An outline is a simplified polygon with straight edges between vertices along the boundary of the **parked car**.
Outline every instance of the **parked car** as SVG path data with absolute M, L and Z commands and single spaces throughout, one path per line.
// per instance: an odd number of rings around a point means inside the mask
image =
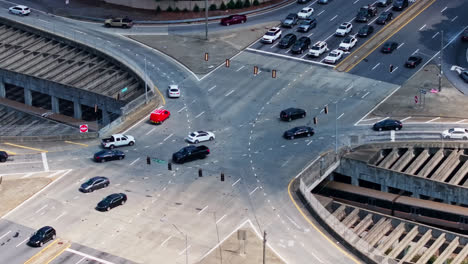
M 462 41 L 468 41 L 468 29 L 465 29 L 463 33 L 462 32 L 461 37 Z
M 377 5 L 377 6 L 381 7 L 385 7 L 391 4 L 392 2 L 392 0 L 378 0 Z
M 171 84 L 173 85 L 169 85 L 168 90 L 168 97 L 171 98 L 179 98 L 180 96 L 180 90 L 178 86 L 179 85 Z
M 126 28 L 130 28 L 133 26 L 133 22 L 130 18 L 126 17 L 124 18 L 114 18 L 106 19 L 104 23 L 104 26 L 107 27 L 117 27 Z
M 96 153 L 95 153 L 93 157 L 96 162 L 104 162 L 112 160 L 121 160 L 125 158 L 125 154 L 121 151 L 117 150 L 102 150 Z
M 283 20 L 282 25 L 284 27 L 292 27 L 298 23 L 298 15 L 294 13 L 291 13 L 287 15 L 287 17 Z
M 286 109 L 281 111 L 280 114 L 280 119 L 284 121 L 291 121 L 295 119 L 302 118 L 303 118 L 306 116 L 306 112 L 304 109 L 296 108 L 288 108 Z
M 297 0 L 297 3 L 302 4 L 308 3 L 310 0 Z
M 135 144 L 135 140 L 133 136 L 121 134 L 115 134 L 107 138 L 102 139 L 102 140 L 101 144 L 103 148 L 108 148 L 113 149 L 114 147 L 127 146 L 132 146 Z
M 280 28 L 278 27 L 274 27 L 270 29 L 269 29 L 262 38 L 261 41 L 264 43 L 272 43 L 277 40 L 281 38 L 282 32 Z
M 466 82 L 468 83 L 468 72 L 466 69 L 464 72 L 463 70 L 460 74 L 460 77 Z
M 328 51 L 328 47 L 326 42 L 324 41 L 318 41 L 310 48 L 308 52 L 308 56 L 314 57 L 318 57 L 325 52 Z
M 196 131 L 191 133 L 186 137 L 186 141 L 197 144 L 197 143 L 205 141 L 211 141 L 215 139 L 215 136 L 213 132 L 205 131 Z
M 49 226 L 44 226 L 38 230 L 30 237 L 28 242 L 26 243 L 29 245 L 33 247 L 41 247 L 49 241 L 53 241 L 56 237 L 56 233 L 55 229 Z
M 405 66 L 409 68 L 414 68 L 422 62 L 422 57 L 418 56 L 410 56 L 405 63 Z
M 158 124 L 160 124 L 170 117 L 170 113 L 168 110 L 162 109 L 155 109 L 150 115 L 150 122 Z
M 280 41 L 278 45 L 281 48 L 288 48 L 295 43 L 297 39 L 296 35 L 290 33 L 286 35 L 285 35 Z
M 0 162 L 6 162 L 6 161 L 8 158 L 8 153 L 5 151 L 0 151 Z
M 299 19 L 306 19 L 310 17 L 314 11 L 314 9 L 310 7 L 306 7 L 304 8 L 298 12 L 298 15 L 297 13 Z
M 353 48 L 356 44 L 357 42 L 357 38 L 353 36 L 348 36 L 340 43 L 339 48 L 340 49 L 346 51 L 348 51 Z
M 386 42 L 382 47 L 381 51 L 384 53 L 391 53 L 398 48 L 398 43 L 390 41 L 388 42 Z
M 300 38 L 299 38 L 292 47 L 291 50 L 292 53 L 297 54 L 301 54 L 309 48 L 311 41 L 309 37 L 304 36 Z
M 392 9 L 396 11 L 400 11 L 407 7 L 408 7 L 408 0 L 395 0 L 394 4 L 393 2 L 393 7 Z
M 375 16 L 377 13 L 377 9 L 375 6 L 371 5 L 367 5 L 363 7 L 362 6 L 358 13 L 356 17 L 355 21 L 360 22 L 368 22 L 370 18 Z
M 183 148 L 177 152 L 172 154 L 172 161 L 175 163 L 185 163 L 185 162 L 197 159 L 202 159 L 206 158 L 206 156 L 210 154 L 210 152 L 209 148 L 203 145 L 199 146 L 195 146 L 191 145 L 193 146 L 188 146 Z
M 360 37 L 364 37 L 363 38 L 368 36 L 373 33 L 374 29 L 374 27 L 370 25 L 366 25 L 364 26 L 359 30 L 357 35 Z
M 352 24 L 348 22 L 344 22 L 338 27 L 335 33 L 336 36 L 344 36 L 352 31 Z
M 298 32 L 307 32 L 311 29 L 316 27 L 317 24 L 316 19 L 312 18 L 313 19 L 306 19 L 301 21 L 297 29 Z
M 287 139 L 292 139 L 302 137 L 309 137 L 313 135 L 314 135 L 314 129 L 310 127 L 306 126 L 298 126 L 300 127 L 295 127 L 291 129 L 284 132 L 283 137 Z
M 325 57 L 324 61 L 325 63 L 329 63 L 334 64 L 342 58 L 344 52 L 342 50 L 336 49 L 332 51 L 331 51 L 327 57 Z
M 247 16 L 238 14 L 234 14 L 236 15 L 231 15 L 227 17 L 221 19 L 220 24 L 228 26 L 234 24 L 245 23 L 247 20 Z
M 388 11 L 384 12 L 383 11 L 376 21 L 377 24 L 381 24 L 383 25 L 392 20 L 393 18 L 393 13 Z
M 332 0 L 318 0 L 317 3 L 320 4 L 327 4 Z
M 86 193 L 90 192 L 107 187 L 110 183 L 109 179 L 105 177 L 101 176 L 97 176 L 92 178 L 91 178 L 80 186 L 79 191 Z
M 108 211 L 111 209 L 120 205 L 124 205 L 126 203 L 127 199 L 127 198 L 126 194 L 122 193 L 115 193 L 106 197 L 96 205 L 96 210 L 101 211 Z
M 29 7 L 22 5 L 18 5 L 9 8 L 9 13 L 18 15 L 22 16 L 27 15 L 29 15 L 31 11 Z
M 462 128 L 452 128 L 442 132 L 442 138 L 447 139 L 460 139 L 467 140 L 468 138 L 468 129 Z
M 387 119 L 376 123 L 373 125 L 373 129 L 377 131 L 388 130 L 399 130 L 403 127 L 401 122 L 397 120 L 389 119 Z

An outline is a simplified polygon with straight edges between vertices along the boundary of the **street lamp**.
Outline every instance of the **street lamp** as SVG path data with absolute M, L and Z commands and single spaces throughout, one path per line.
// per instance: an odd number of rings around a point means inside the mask
M 172 224 L 177 231 L 184 236 L 185 236 L 185 242 L 186 248 L 185 246 L 186 260 L 186 264 L 188 264 L 188 239 L 187 235 L 180 230 L 175 224 Z
M 442 74 L 443 74 L 442 65 L 443 61 L 442 63 L 443 47 L 444 49 L 443 42 L 443 29 L 441 32 L 441 42 L 440 55 L 439 59 L 440 57 L 439 77 L 438 75 L 439 86 L 438 89 L 440 93 L 442 88 L 441 84 Z
M 146 56 L 144 57 L 145 67 L 145 104 L 149 103 L 148 102 L 147 87 L 147 65 Z

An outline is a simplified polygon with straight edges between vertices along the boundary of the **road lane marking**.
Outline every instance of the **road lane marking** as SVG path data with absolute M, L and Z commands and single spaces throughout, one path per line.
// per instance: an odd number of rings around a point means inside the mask
M 250 196 L 260 187 L 256 187 L 254 190 L 249 193 L 249 197 Z
M 390 74 L 394 74 L 392 73 L 395 72 L 398 68 L 398 66 L 394 68 L 390 73 Z
M 426 24 L 424 24 L 420 29 L 419 27 L 419 31 L 420 31 L 426 27 Z
M 424 122 L 425 123 L 429 123 L 434 121 L 440 119 L 440 117 L 435 117 L 437 118 L 434 118 L 428 121 Z
M 21 177 L 21 179 L 30 177 L 31 176 L 36 173 L 29 173 L 25 174 L 25 175 Z
M 48 162 L 47 161 L 47 157 L 45 152 L 42 152 L 41 154 L 42 158 L 42 162 L 44 167 L 44 171 L 48 172 L 49 170 Z
M 311 37 L 314 33 L 312 33 L 307 36 L 307 37 Z
M 349 87 L 350 88 L 348 88 L 344 91 L 346 92 L 353 88 L 354 85 L 352 83 Z
M 232 184 L 232 186 L 235 186 L 241 179 L 240 177 L 237 181 Z
M 153 128 L 144 135 L 149 135 L 151 133 L 157 128 L 155 127 Z
M 337 18 L 338 15 L 335 15 L 334 17 L 329 20 L 332 21 Z
M 65 251 L 81 256 L 83 256 L 87 258 L 98 262 L 104 264 L 117 264 L 109 261 L 108 261 L 83 253 L 79 251 L 74 250 L 69 248 L 68 247 Z M 26 262 L 25 264 L 27 264 Z
M 458 16 L 456 16 L 450 21 L 452 22 L 458 18 Z
M 45 264 L 49 264 L 51 262 L 59 256 L 66 250 L 70 247 L 71 247 L 71 244 L 69 243 L 67 243 L 67 245 L 50 259 L 46 262 L 45 263 Z
M 227 215 L 225 213 L 221 218 L 216 221 L 216 225 L 217 224 L 223 220 Z
M 162 246 L 170 240 L 173 236 L 172 235 L 170 236 L 160 244 L 160 248 Z
M 418 51 L 419 53 L 419 49 L 415 50 L 411 55 L 413 55 L 417 53 Z
M 337 119 L 337 120 L 341 118 L 344 114 L 343 112 Z
M 307 143 L 307 146 L 311 144 L 313 141 L 314 140 L 309 140 L 311 141 Z
M 216 85 L 215 85 L 209 89 L 207 90 L 209 91 L 214 90 L 212 89 L 216 88 Z
M 204 210 L 208 208 L 208 205 L 206 206 L 201 210 L 198 212 L 198 215 L 200 215 Z
M 467 119 L 463 119 L 461 120 L 454 123 L 461 123 L 465 121 Z
M 271 52 L 260 50 L 249 48 L 245 49 L 245 50 L 254 52 L 266 54 L 277 57 L 285 58 L 287 59 L 300 61 L 308 63 L 320 65 L 332 68 L 336 66 L 332 65 L 315 61 L 313 60 L 302 59 L 297 57 L 294 57 L 282 54 Z M 332 34 L 331 36 L 333 36 Z M 269 104 L 268 102 L 267 104 Z
M 47 206 L 48 208 L 48 204 L 47 204 L 43 206 L 34 213 L 37 213 L 46 208 Z
M 355 4 L 360 1 L 358 0 L 357 0 L 352 3 Z
M 18 247 L 27 241 L 29 238 L 27 238 L 21 242 L 20 243 L 15 246 Z
M 402 122 L 407 120 L 411 118 L 411 116 L 409 116 L 405 118 L 400 120 Z
M 196 116 L 194 117 L 196 118 L 200 117 L 202 115 L 206 112 L 204 111 L 202 112 Z
M 87 147 L 90 145 L 76 142 L 68 141 L 64 141 L 65 143 L 79 145 Z
M 29 147 L 21 145 L 19 145 L 11 143 L 6 142 L 2 144 L 13 146 L 15 147 L 22 148 L 32 150 L 38 151 L 41 152 L 49 152 L 46 150 L 35 148 Z
M 441 11 L 441 13 L 445 11 L 447 8 L 447 6 L 445 6 Z
M 362 99 L 366 97 L 370 92 L 368 92 L 361 97 Z
M 59 215 L 59 216 L 54 219 L 54 221 L 56 221 L 62 217 L 67 213 L 65 212 L 63 212 L 63 213 Z
M 57 175 L 64 172 L 66 170 L 61 170 L 57 171 L 46 177 L 48 178 L 52 178 Z
M 165 141 L 171 137 L 172 135 L 173 137 L 173 133 L 171 134 L 164 139 L 163 141 Z
M 244 68 L 245 66 L 244 65 L 242 66 L 238 69 L 235 71 L 237 72 Z
M 302 228 L 294 221 L 293 220 L 293 219 L 286 215 L 286 216 L 293 225 L 297 228 L 302 230 Z
M 132 162 L 130 163 L 130 167 L 131 166 L 137 162 L 140 158 L 141 157 L 138 158 Z
M 178 253 L 179 256 L 183 254 L 189 249 L 191 248 L 191 245 L 188 245 L 184 250 Z
M 433 40 L 438 34 L 439 36 L 439 32 L 436 32 L 432 37 Z
M 398 49 L 400 49 L 405 43 L 404 42 L 400 44 L 397 48 Z
M 226 97 L 233 93 L 235 90 L 232 90 L 226 94 L 225 93 L 225 97 Z
M 379 66 L 380 64 L 380 62 L 376 64 L 372 69 L 373 70 Z
M 179 113 L 185 109 L 186 109 L 186 106 L 185 106 L 179 110 L 178 109 L 178 113 Z
M 84 262 L 82 261 L 86 259 L 86 257 L 84 257 L 77 262 L 74 264 L 78 264 L 82 262 Z
M 395 131 L 393 130 L 391 130 L 390 133 L 391 142 L 394 142 L 395 140 Z
M 0 235 L 0 240 L 6 236 L 11 232 L 11 230 L 9 231 L 3 235 L 1 237 Z

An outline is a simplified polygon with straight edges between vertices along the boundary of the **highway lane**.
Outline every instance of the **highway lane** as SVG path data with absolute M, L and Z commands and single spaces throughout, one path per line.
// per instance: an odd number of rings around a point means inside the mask
M 440 50 L 441 42 L 439 31 L 444 30 L 444 44 L 456 39 L 458 33 L 468 25 L 468 21 L 461 11 L 468 7 L 466 1 L 456 1 L 438 0 L 414 19 L 388 40 L 399 43 L 399 48 L 390 54 L 384 54 L 380 52 L 381 45 L 366 58 L 350 71 L 350 73 L 397 84 L 402 84 L 408 79 L 425 63 L 433 59 L 438 64 L 438 58 L 434 58 L 435 54 Z M 403 65 L 407 58 L 413 54 L 423 57 L 423 63 L 419 65 L 416 69 L 407 69 Z M 394 71 L 390 74 L 389 67 L 391 63 L 394 67 Z

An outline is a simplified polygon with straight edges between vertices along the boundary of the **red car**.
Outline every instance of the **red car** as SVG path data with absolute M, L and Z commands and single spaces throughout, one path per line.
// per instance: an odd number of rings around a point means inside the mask
M 230 26 L 228 25 L 235 24 L 244 23 L 247 21 L 247 17 L 244 15 L 232 15 L 222 19 L 221 20 L 220 24 L 223 25 Z
M 166 120 L 166 119 L 170 117 L 170 113 L 168 110 L 162 109 L 157 109 L 153 111 L 150 116 L 150 121 L 153 123 L 160 124 Z

